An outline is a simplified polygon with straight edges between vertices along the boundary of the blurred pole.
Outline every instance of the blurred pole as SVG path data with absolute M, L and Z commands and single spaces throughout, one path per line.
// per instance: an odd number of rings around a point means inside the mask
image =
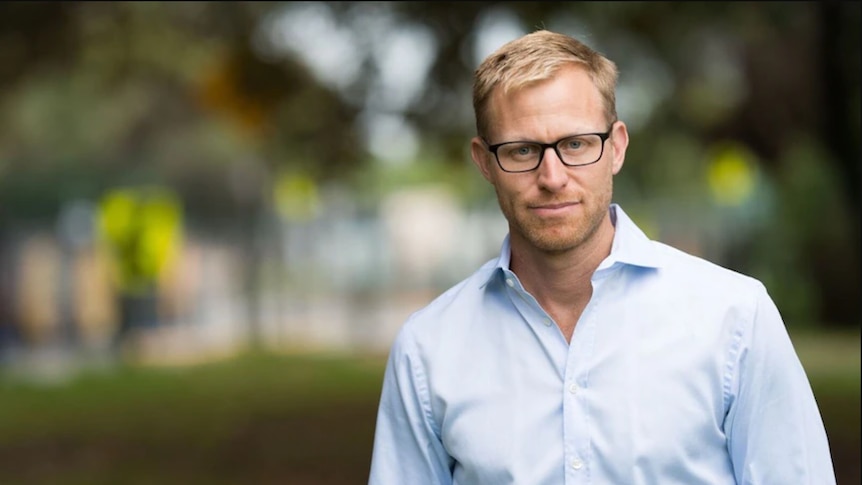
M 827 112 L 822 127 L 822 135 L 827 145 L 834 153 L 843 173 L 844 191 L 853 207 L 853 213 L 859 215 L 860 197 L 859 183 L 862 176 L 860 172 L 859 119 L 860 108 L 859 104 L 860 98 L 859 84 L 860 80 L 859 59 L 845 48 L 849 43 L 859 43 L 860 4 L 853 2 L 817 2 L 817 7 L 820 11 L 820 24 L 823 91 L 825 98 L 824 108 Z
M 229 183 L 238 209 L 238 221 L 242 263 L 242 287 L 246 312 L 247 342 L 252 349 L 260 349 L 262 342 L 262 334 L 260 308 L 260 266 L 262 261 L 261 254 L 265 247 L 262 227 L 265 223 L 265 213 L 264 188 L 267 184 L 267 175 L 266 167 L 256 159 L 248 159 L 234 165 Z
M 818 2 L 816 6 L 820 14 L 819 19 L 821 72 L 824 115 L 820 135 L 824 141 L 824 145 L 831 153 L 839 170 L 840 188 L 843 202 L 849 205 L 848 213 L 853 224 L 849 241 L 843 245 L 835 241 L 824 241 L 817 252 L 829 255 L 814 267 L 823 298 L 824 317 L 828 320 L 858 326 L 862 306 L 858 293 L 860 287 L 859 254 L 858 249 L 862 236 L 858 222 L 862 203 L 859 184 L 862 179 L 860 156 L 860 61 L 857 52 L 849 50 L 846 46 L 859 44 L 860 6 L 857 2 Z M 854 269 L 847 272 L 847 265 Z
M 17 323 L 14 319 L 14 313 L 12 310 L 12 264 L 13 260 L 10 255 L 12 249 L 7 239 L 7 230 L 4 221 L 0 215 L 0 365 L 4 364 L 8 358 L 9 349 L 11 349 L 17 339 Z
M 57 220 L 57 231 L 60 249 L 60 281 L 57 297 L 60 317 L 58 338 L 61 346 L 73 350 L 80 344 L 79 326 L 82 322 L 77 322 L 75 316 L 75 306 L 81 303 L 74 301 L 74 291 L 76 283 L 74 279 L 74 271 L 75 263 L 82 250 L 93 243 L 94 219 L 94 209 L 92 204 L 83 200 L 74 200 L 65 203 L 61 208 Z

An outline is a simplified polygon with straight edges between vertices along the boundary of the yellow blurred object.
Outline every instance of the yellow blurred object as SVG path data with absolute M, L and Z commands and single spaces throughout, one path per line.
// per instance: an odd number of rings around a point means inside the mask
M 136 203 L 134 193 L 130 190 L 117 189 L 107 194 L 102 201 L 99 221 L 99 225 L 102 235 L 114 245 L 125 244 L 127 240 L 132 234 L 132 227 Z
M 750 199 L 754 190 L 756 174 L 756 166 L 753 155 L 745 147 L 734 144 L 727 144 L 717 150 L 715 156 L 710 159 L 708 170 L 708 183 L 713 200 L 718 204 L 724 206 L 740 206 Z
M 303 174 L 283 173 L 278 176 L 273 190 L 276 209 L 283 218 L 290 221 L 303 221 L 311 219 L 316 215 L 319 204 L 319 199 L 317 185 L 311 177 Z
M 156 187 L 114 189 L 106 194 L 101 201 L 99 217 L 99 227 L 100 235 L 108 247 L 112 258 L 112 264 L 121 290 L 132 293 L 139 293 L 152 289 L 159 277 L 175 259 L 181 242 L 182 217 L 181 208 L 176 196 L 167 189 Z

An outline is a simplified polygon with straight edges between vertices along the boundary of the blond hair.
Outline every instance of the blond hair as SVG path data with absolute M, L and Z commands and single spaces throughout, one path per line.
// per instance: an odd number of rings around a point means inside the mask
M 604 101 L 606 118 L 609 124 L 616 120 L 615 92 L 618 75 L 618 70 L 615 63 L 581 42 L 569 36 L 544 30 L 538 30 L 507 43 L 485 58 L 474 73 L 473 92 L 473 104 L 478 136 L 486 136 L 489 126 L 487 107 L 492 93 L 499 86 L 506 92 L 520 88 L 531 83 L 551 78 L 560 67 L 574 63 L 578 63 L 585 66 Z

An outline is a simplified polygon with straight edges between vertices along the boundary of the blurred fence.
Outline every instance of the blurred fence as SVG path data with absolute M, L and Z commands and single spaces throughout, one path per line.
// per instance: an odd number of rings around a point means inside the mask
M 110 364 L 127 357 L 159 364 L 189 362 L 229 354 L 252 345 L 285 350 L 317 349 L 339 351 L 385 352 L 405 317 L 497 253 L 506 227 L 498 210 L 463 210 L 444 188 L 429 186 L 400 191 L 384 199 L 376 212 L 364 215 L 352 210 L 328 211 L 310 219 L 289 221 L 271 214 L 260 218 L 251 235 L 241 219 L 215 227 L 186 220 L 172 262 L 159 273 L 151 291 L 124 292 L 118 283 L 116 254 L 97 236 L 97 204 L 76 202 L 73 220 L 75 237 L 69 237 L 67 215 L 49 223 L 7 226 L 2 243 L 2 300 L 4 320 L 0 323 L 0 361 L 5 368 L 39 376 L 63 376 L 83 365 Z M 337 200 L 338 205 L 350 207 L 349 200 Z

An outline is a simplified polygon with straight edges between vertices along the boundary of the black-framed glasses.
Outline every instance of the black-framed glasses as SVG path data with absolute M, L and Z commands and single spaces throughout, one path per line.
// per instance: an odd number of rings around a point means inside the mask
M 491 145 L 485 142 L 489 151 L 494 154 L 498 164 L 503 171 L 513 173 L 529 172 L 537 169 L 540 165 L 548 148 L 553 148 L 557 155 L 564 165 L 571 167 L 583 166 L 593 164 L 602 158 L 605 141 L 610 137 L 611 129 L 605 132 L 570 135 L 548 144 L 535 141 L 512 141 Z

